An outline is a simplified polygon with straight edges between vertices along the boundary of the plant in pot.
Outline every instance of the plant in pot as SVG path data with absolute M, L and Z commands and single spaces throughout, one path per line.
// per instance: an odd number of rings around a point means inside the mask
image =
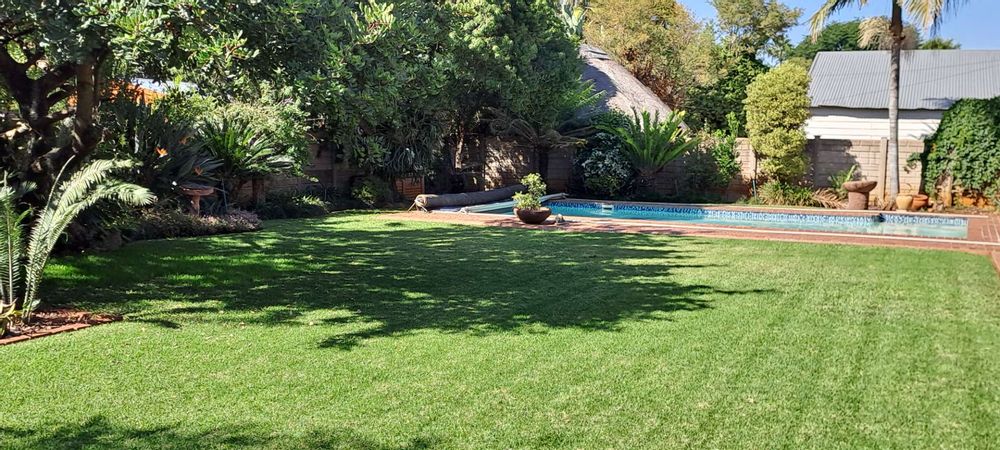
M 521 179 L 521 184 L 525 185 L 526 190 L 514 194 L 513 198 L 515 202 L 514 212 L 521 221 L 527 224 L 542 224 L 551 214 L 551 209 L 541 204 L 541 198 L 546 192 L 546 185 L 539 174 L 533 173 L 527 175 Z

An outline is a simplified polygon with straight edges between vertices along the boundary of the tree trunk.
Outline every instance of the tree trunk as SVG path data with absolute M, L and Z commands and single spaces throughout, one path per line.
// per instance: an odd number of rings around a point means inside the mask
M 892 0 L 892 12 L 890 28 L 892 39 L 890 62 L 889 103 L 889 137 L 886 167 L 888 179 L 888 202 L 892 202 L 900 191 L 899 168 L 899 133 L 898 129 L 899 99 L 900 89 L 899 85 L 900 77 L 900 57 L 903 38 L 902 9 L 900 5 L 900 0 Z
M 95 58 L 87 57 L 77 68 L 76 72 L 77 82 L 77 101 L 76 114 L 73 121 L 73 136 L 72 149 L 74 155 L 80 157 L 89 153 L 96 145 L 96 139 L 94 127 L 94 115 L 98 100 L 97 65 Z
M 251 180 L 252 196 L 252 202 L 253 206 L 258 207 L 266 201 L 264 187 L 264 179 L 256 178 Z
M 547 182 L 548 178 L 549 157 L 549 153 L 548 149 L 538 148 L 536 151 L 537 166 L 538 172 L 542 179 Z

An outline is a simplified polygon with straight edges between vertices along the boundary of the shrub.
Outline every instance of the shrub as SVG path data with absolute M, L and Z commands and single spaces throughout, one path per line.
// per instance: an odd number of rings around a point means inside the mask
M 392 192 L 388 182 L 380 178 L 373 176 L 368 176 L 357 182 L 351 191 L 352 197 L 366 205 L 367 207 L 372 208 L 386 203 L 392 198 Z
M 996 199 L 1000 198 L 1000 97 L 988 100 L 966 99 L 958 101 L 944 114 L 938 130 L 929 140 L 925 151 L 921 157 L 924 161 L 923 179 L 925 190 L 929 193 L 936 192 L 938 186 L 948 178 L 952 178 L 955 186 L 973 193 Z
M 615 135 L 601 132 L 595 135 L 589 139 L 586 147 L 578 153 L 576 161 L 576 170 L 582 180 L 583 187 L 587 193 L 600 197 L 613 198 L 626 194 L 633 188 L 636 171 L 625 153 L 623 141 Z
M 839 200 L 846 200 L 848 196 L 848 192 L 843 188 L 843 184 L 847 182 L 855 180 L 857 165 L 853 165 L 849 168 L 838 172 L 828 178 L 831 185 L 830 191 L 831 190 Z
M 698 146 L 698 139 L 689 136 L 688 131 L 683 125 L 684 112 L 671 112 L 665 119 L 661 120 L 658 113 L 652 115 L 647 111 L 640 112 L 633 111 L 633 119 L 625 126 L 598 125 L 598 129 L 615 135 L 622 140 L 627 155 L 639 172 L 645 187 L 651 186 L 653 176 L 662 170 L 668 164 L 689 150 Z
M 186 237 L 255 231 L 260 230 L 262 226 L 260 218 L 254 213 L 237 209 L 230 209 L 227 214 L 216 216 L 197 217 L 174 209 L 152 208 L 141 211 L 135 221 L 128 225 L 124 235 L 130 240 L 141 240 Z
M 330 206 L 324 201 L 316 196 L 281 192 L 268 195 L 267 201 L 256 207 L 254 211 L 262 220 L 318 217 L 326 215 L 330 212 Z
M 528 210 L 542 208 L 541 197 L 545 195 L 547 188 L 540 175 L 536 173 L 532 173 L 525 176 L 520 180 L 527 190 L 514 194 L 513 198 L 516 203 L 515 208 L 522 209 Z
M 809 76 L 806 66 L 798 60 L 790 60 L 772 70 L 757 77 L 747 88 L 746 109 L 747 130 L 754 150 L 760 161 L 760 170 L 766 177 L 788 183 L 798 182 L 806 172 L 807 165 L 804 153 L 807 140 L 803 128 L 809 116 L 810 101 L 808 95 Z
M 817 206 L 817 202 L 814 198 L 814 192 L 808 187 L 791 184 L 775 180 L 771 180 L 757 188 L 757 194 L 751 198 L 750 203 L 755 204 L 783 206 Z
M 713 134 L 712 144 L 710 148 L 717 169 L 715 182 L 717 186 L 723 187 L 728 186 L 733 179 L 740 174 L 742 167 L 739 158 L 739 154 L 737 148 L 741 125 L 737 116 L 733 111 L 726 115 L 727 129 L 723 130 L 716 130 Z

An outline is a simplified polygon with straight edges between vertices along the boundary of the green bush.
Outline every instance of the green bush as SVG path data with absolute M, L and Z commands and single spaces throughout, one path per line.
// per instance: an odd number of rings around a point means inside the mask
M 520 181 L 525 187 L 525 191 L 519 192 L 514 194 L 513 198 L 516 203 L 516 208 L 528 210 L 542 208 L 541 197 L 546 194 L 547 188 L 540 175 L 536 173 L 532 173 L 523 177 Z
M 688 129 L 683 126 L 684 111 L 672 112 L 666 117 L 661 119 L 658 113 L 652 115 L 647 111 L 633 111 L 633 116 L 626 126 L 614 126 L 599 124 L 598 129 L 616 136 L 622 140 L 626 154 L 639 173 L 644 188 L 651 188 L 654 175 L 661 171 L 671 162 L 688 151 L 698 146 L 699 140 L 689 135 Z
M 590 195 L 606 198 L 616 198 L 628 194 L 634 186 L 636 171 L 626 154 L 622 140 L 615 135 L 601 132 L 589 138 L 587 144 L 576 156 L 575 169 L 581 180 L 585 192 Z
M 778 180 L 771 180 L 757 188 L 757 194 L 749 200 L 751 204 L 782 206 L 819 206 L 818 202 L 814 199 L 814 192 L 808 187 L 785 183 Z
M 329 214 L 331 209 L 329 204 L 318 197 L 313 195 L 306 195 L 294 193 L 280 192 L 269 194 L 266 201 L 253 210 L 263 220 L 320 217 Z
M 847 182 L 852 181 L 856 178 L 857 165 L 853 165 L 849 168 L 838 172 L 828 178 L 831 186 L 831 189 L 840 200 L 845 200 L 848 198 L 848 194 L 847 190 L 843 188 L 843 184 Z
M 361 202 L 369 208 L 374 208 L 389 202 L 392 197 L 392 193 L 391 188 L 388 182 L 375 176 L 368 176 L 357 181 L 351 191 L 352 198 Z
M 746 107 L 747 129 L 751 144 L 760 161 L 759 168 L 765 177 L 788 183 L 799 182 L 806 172 L 807 164 L 804 152 L 807 141 L 804 129 L 804 125 L 809 116 L 810 100 L 808 96 L 809 75 L 805 64 L 798 60 L 792 60 L 784 63 L 772 70 L 757 77 L 747 90 Z
M 186 237 L 254 231 L 260 230 L 262 226 L 261 221 L 257 215 L 251 212 L 235 209 L 231 209 L 226 215 L 198 217 L 173 209 L 151 208 L 139 212 L 138 217 L 125 226 L 126 230 L 123 234 L 128 240 L 141 240 Z
M 988 100 L 968 99 L 958 101 L 944 114 L 937 132 L 929 139 L 928 144 L 921 158 L 924 164 L 923 179 L 926 192 L 935 194 L 940 183 L 951 176 L 956 187 L 977 194 L 1000 200 L 1000 97 Z

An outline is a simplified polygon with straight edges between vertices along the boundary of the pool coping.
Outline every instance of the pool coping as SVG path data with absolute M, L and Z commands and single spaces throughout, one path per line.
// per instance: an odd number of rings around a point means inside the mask
M 918 211 L 912 212 L 908 211 L 868 210 L 842 210 L 813 207 L 796 207 L 792 206 L 778 207 L 759 205 L 724 204 L 710 203 L 688 203 L 654 202 L 588 199 L 572 197 L 568 197 L 554 201 L 571 202 L 585 202 L 611 204 L 632 204 L 681 208 L 689 208 L 715 210 L 751 211 L 773 213 L 807 214 L 845 216 L 874 216 L 883 214 L 931 217 L 973 219 L 987 215 L 963 214 L 947 214 Z
M 874 246 L 959 251 L 990 256 L 1000 272 L 1000 215 L 960 215 L 929 213 L 918 214 L 950 218 L 960 217 L 968 219 L 968 237 L 964 240 L 944 238 L 876 235 L 837 232 L 794 230 L 772 228 L 693 224 L 658 220 L 597 218 L 569 216 L 565 222 L 557 223 L 551 218 L 542 225 L 526 225 L 510 215 L 484 213 L 434 212 L 419 212 L 414 211 L 389 214 L 393 218 L 442 223 L 579 232 L 640 233 L 737 239 L 773 240 L 795 242 Z M 710 205 L 714 209 L 747 208 L 763 212 L 785 212 L 802 213 L 808 210 L 800 209 Z M 650 203 L 657 205 L 667 205 L 685 207 L 705 207 L 687 204 Z M 860 215 L 889 213 L 881 211 L 871 211 Z M 853 214 L 845 211 L 828 211 L 832 213 Z

